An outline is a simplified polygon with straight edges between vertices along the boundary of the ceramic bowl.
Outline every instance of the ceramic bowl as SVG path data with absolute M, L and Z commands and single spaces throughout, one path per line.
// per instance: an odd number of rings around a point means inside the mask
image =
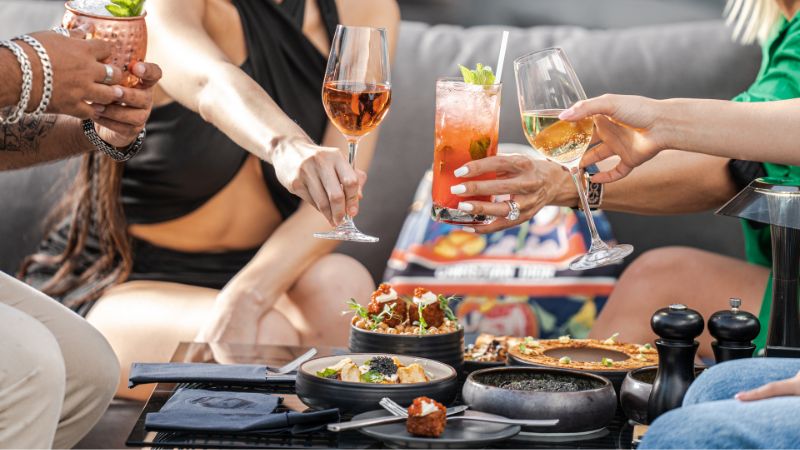
M 550 353 L 554 357 L 568 356 L 574 361 L 599 361 L 604 357 L 609 357 L 615 360 L 620 360 L 628 357 L 624 353 L 620 352 L 594 348 L 571 348 L 569 349 L 560 349 Z M 610 380 L 616 393 L 620 392 L 624 380 L 629 371 L 628 369 L 608 370 L 570 369 L 583 373 L 597 375 L 606 378 Z M 510 352 L 508 356 L 508 366 L 523 366 L 547 368 L 552 368 L 552 366 L 538 364 L 521 358 Z
M 388 397 L 404 406 L 409 406 L 415 397 L 426 396 L 447 405 L 453 402 L 457 394 L 458 387 L 456 371 L 448 365 L 428 359 L 399 355 L 380 353 L 360 353 L 323 357 L 308 361 L 299 367 L 296 383 L 296 392 L 301 401 L 308 406 L 316 409 L 339 408 L 341 412 L 356 413 L 379 409 L 380 398 Z M 424 383 L 404 384 L 379 384 L 347 382 L 319 377 L 316 373 L 334 365 L 344 358 L 351 358 L 355 364 L 360 365 L 365 361 L 377 356 L 396 356 L 405 366 L 416 362 L 423 366 L 432 381 Z
M 430 359 L 444 363 L 460 371 L 463 365 L 464 334 L 463 327 L 455 332 L 444 334 L 418 335 L 401 335 L 381 333 L 361 329 L 351 324 L 349 344 L 349 351 L 356 353 L 369 353 L 382 352 Z
M 559 369 L 524 367 L 505 367 L 485 369 L 474 372 L 467 378 L 462 391 L 463 401 L 473 409 L 480 411 L 516 419 L 559 419 L 559 424 L 554 427 L 538 429 L 532 428 L 525 431 L 552 433 L 579 433 L 602 429 L 608 425 L 615 416 L 617 401 L 611 381 L 603 377 L 583 372 Z M 497 386 L 505 381 L 516 381 L 546 377 L 557 383 L 581 383 L 581 390 L 572 392 L 538 391 L 509 389 Z

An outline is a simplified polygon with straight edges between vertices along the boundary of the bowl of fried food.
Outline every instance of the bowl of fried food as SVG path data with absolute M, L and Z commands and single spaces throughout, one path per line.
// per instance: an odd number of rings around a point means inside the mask
M 349 346 L 350 351 L 358 353 L 371 352 L 382 352 L 426 358 L 442 362 L 460 370 L 464 360 L 464 330 L 448 305 L 454 298 L 436 294 L 424 288 L 416 288 L 410 297 L 400 296 L 390 284 L 381 284 L 371 297 L 369 304 L 365 307 L 352 298 L 347 304 L 354 314 L 351 323 Z
M 501 367 L 506 365 L 508 352 L 508 343 L 511 338 L 507 336 L 496 336 L 491 334 L 483 333 L 476 338 L 474 343 L 467 346 L 464 352 L 464 373 L 467 374 L 477 370 L 494 367 Z
M 310 360 L 299 367 L 296 383 L 296 392 L 301 401 L 308 406 L 316 409 L 339 408 L 341 412 L 355 413 L 378 409 L 380 400 L 386 396 L 401 405 L 410 405 L 416 397 L 426 396 L 446 405 L 452 403 L 458 392 L 457 374 L 453 368 L 445 364 L 424 358 L 378 353 L 366 353 L 324 357 Z

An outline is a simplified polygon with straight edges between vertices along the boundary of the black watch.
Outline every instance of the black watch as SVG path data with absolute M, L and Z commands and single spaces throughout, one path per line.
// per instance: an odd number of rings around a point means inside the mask
M 82 123 L 84 133 L 89 140 L 95 147 L 96 149 L 101 151 L 116 161 L 121 162 L 127 161 L 133 157 L 142 149 L 144 140 L 147 132 L 144 128 L 132 143 L 122 151 L 104 141 L 97 133 L 95 129 L 95 123 L 90 119 L 86 119 Z

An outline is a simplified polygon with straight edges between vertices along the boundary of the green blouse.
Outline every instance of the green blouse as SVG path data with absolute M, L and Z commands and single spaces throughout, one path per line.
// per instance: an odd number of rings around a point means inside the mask
M 755 82 L 744 92 L 735 97 L 732 101 L 749 102 L 774 101 L 800 97 L 800 14 L 796 14 L 791 21 L 782 18 L 762 48 L 763 54 L 761 67 Z M 771 242 L 769 227 L 744 221 L 745 250 L 748 262 L 771 268 Z M 755 342 L 760 350 L 765 346 L 771 306 L 772 292 L 772 281 L 771 276 L 765 291 L 759 316 L 762 326 L 761 333 Z M 800 181 L 800 167 L 763 163 L 767 176 L 792 179 Z

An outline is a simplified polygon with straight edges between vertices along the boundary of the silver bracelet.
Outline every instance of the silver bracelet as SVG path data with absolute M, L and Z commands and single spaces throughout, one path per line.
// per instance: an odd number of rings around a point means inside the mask
M 37 54 L 41 62 L 43 75 L 43 87 L 41 100 L 37 108 L 32 114 L 35 118 L 44 114 L 51 100 L 53 91 L 53 71 L 50 58 L 44 46 L 36 39 L 29 35 L 21 35 L 13 39 L 17 40 L 21 40 L 31 46 Z
M 97 133 L 95 129 L 95 122 L 89 119 L 82 121 L 83 132 L 96 149 L 101 151 L 111 158 L 118 162 L 123 162 L 128 160 L 135 156 L 142 148 L 146 134 L 146 129 L 142 129 L 135 139 L 127 148 L 122 151 L 104 141 Z
M 18 122 L 24 115 L 29 103 L 31 93 L 33 76 L 29 58 L 22 48 L 17 44 L 11 41 L 0 41 L 0 47 L 8 48 L 14 55 L 19 63 L 22 74 L 22 82 L 20 99 L 18 104 L 11 112 L 9 116 L 4 119 L 0 119 L 0 124 L 13 124 Z

